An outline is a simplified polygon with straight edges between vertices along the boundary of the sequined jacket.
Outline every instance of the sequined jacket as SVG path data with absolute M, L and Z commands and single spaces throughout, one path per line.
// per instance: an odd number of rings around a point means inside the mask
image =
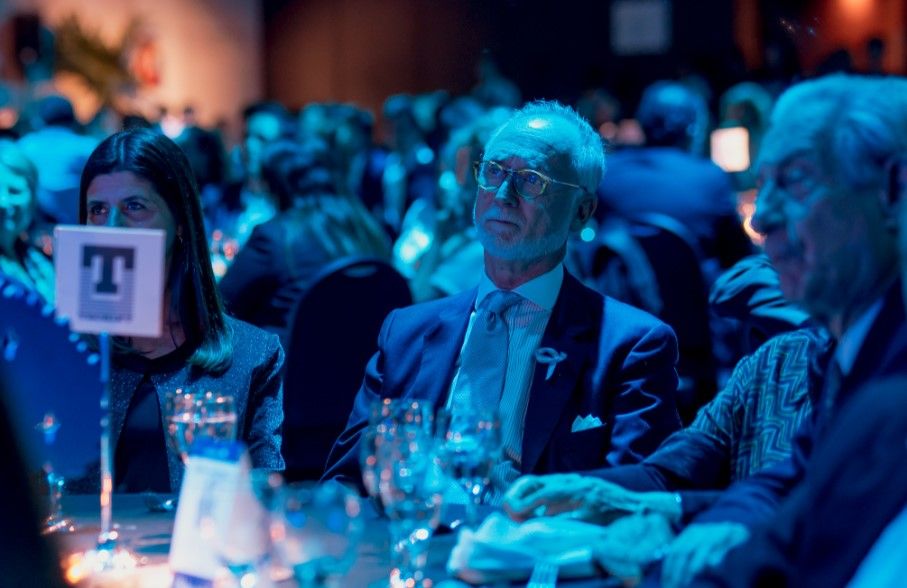
M 162 414 L 167 393 L 179 388 L 233 394 L 237 414 L 237 437 L 247 443 L 253 467 L 276 470 L 284 470 L 285 464 L 280 452 L 283 415 L 283 395 L 281 373 L 284 355 L 277 336 L 241 321 L 227 317 L 227 324 L 233 333 L 233 360 L 228 370 L 221 375 L 199 374 L 181 361 L 177 366 L 161 368 L 148 374 L 155 388 Z M 145 375 L 145 371 L 124 362 L 114 361 L 111 376 L 111 413 L 112 447 L 115 455 L 117 440 L 120 436 L 131 399 Z M 176 493 L 179 489 L 183 474 L 183 466 L 179 457 L 168 448 L 168 460 L 171 488 Z

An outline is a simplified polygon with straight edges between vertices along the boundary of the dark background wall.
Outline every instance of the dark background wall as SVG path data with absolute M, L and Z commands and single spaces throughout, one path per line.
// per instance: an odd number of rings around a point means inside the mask
M 725 0 L 674 0 L 673 51 L 664 55 L 617 59 L 611 52 L 608 35 L 610 3 L 606 1 L 474 0 L 272 0 L 265 2 L 266 93 L 295 107 L 312 100 L 352 100 L 374 108 L 389 94 L 444 89 L 457 93 L 468 91 L 476 81 L 475 66 L 483 50 L 491 51 L 503 72 L 521 87 L 525 98 L 542 97 L 573 99 L 586 88 L 608 84 L 631 94 L 649 80 L 674 74 L 679 67 L 693 65 L 716 71 L 723 69 L 733 45 L 733 4 Z
M 468 91 L 475 82 L 475 63 L 486 49 L 497 59 L 504 74 L 516 82 L 526 98 L 547 97 L 572 101 L 585 89 L 603 85 L 627 103 L 633 103 L 643 86 L 656 79 L 697 73 L 710 80 L 717 92 L 747 76 L 758 77 L 766 46 L 782 49 L 790 67 L 815 71 L 832 51 L 842 46 L 852 51 L 857 69 L 863 64 L 862 48 L 870 35 L 885 38 L 888 47 L 887 66 L 892 73 L 904 73 L 907 56 L 907 5 L 903 0 L 666 0 L 672 11 L 672 45 L 665 54 L 627 57 L 614 55 L 609 41 L 611 0 L 264 0 L 266 94 L 295 107 L 314 100 L 354 101 L 376 110 L 388 94 L 446 89 L 456 94 Z

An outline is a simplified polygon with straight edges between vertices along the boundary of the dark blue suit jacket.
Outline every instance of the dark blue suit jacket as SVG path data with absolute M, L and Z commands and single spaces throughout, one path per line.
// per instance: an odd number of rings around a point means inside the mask
M 557 366 L 553 376 L 546 380 L 547 365 L 537 364 L 530 392 L 522 450 L 522 473 L 543 473 L 584 470 L 610 465 L 636 463 L 656 448 L 663 439 L 680 426 L 675 406 L 677 343 L 671 328 L 643 311 L 595 293 L 567 273 L 540 345 L 566 353 L 566 359 Z M 384 397 L 430 399 L 437 407 L 445 403 L 476 296 L 475 289 L 458 295 L 393 311 L 385 320 L 379 338 L 379 350 L 370 361 L 347 426 L 330 453 L 325 479 L 336 478 L 361 485 L 358 462 L 360 433 L 367 423 L 370 403 Z M 576 417 L 599 416 L 604 426 L 574 433 L 570 431 Z

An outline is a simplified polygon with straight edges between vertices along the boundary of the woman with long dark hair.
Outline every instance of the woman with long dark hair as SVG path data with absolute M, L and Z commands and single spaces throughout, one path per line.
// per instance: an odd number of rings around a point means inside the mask
M 180 458 L 166 449 L 161 413 L 166 395 L 178 389 L 233 395 L 237 416 L 237 435 L 248 444 L 254 468 L 283 469 L 279 432 L 283 417 L 280 372 L 284 356 L 277 338 L 225 314 L 216 286 L 208 254 L 198 193 L 187 158 L 175 143 L 161 134 L 145 129 L 132 129 L 110 136 L 94 150 L 83 171 L 80 188 L 80 223 L 100 226 L 161 229 L 166 232 L 163 328 L 161 337 L 116 339 L 112 384 L 112 425 L 115 454 L 116 488 L 121 491 L 177 491 L 183 473 Z
M 263 156 L 262 174 L 270 192 L 278 197 L 280 211 L 273 219 L 256 227 L 244 248 L 240 250 L 220 285 L 228 310 L 232 315 L 280 335 L 286 345 L 290 319 L 296 304 L 311 284 L 312 280 L 328 263 L 345 257 L 362 256 L 388 259 L 390 252 L 390 245 L 380 226 L 356 197 L 336 194 L 334 176 L 322 143 L 313 140 L 300 145 L 292 141 L 280 141 L 268 147 Z

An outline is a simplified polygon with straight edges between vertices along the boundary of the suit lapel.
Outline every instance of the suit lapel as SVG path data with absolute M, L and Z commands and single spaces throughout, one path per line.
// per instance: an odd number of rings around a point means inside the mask
M 900 281 L 897 281 L 886 293 L 880 310 L 861 345 L 849 374 L 842 379 L 842 390 L 849 392 L 863 383 L 890 371 L 893 363 L 903 355 L 905 350 L 904 335 L 904 324 L 905 320 Z M 835 406 L 840 406 L 839 402 L 833 399 Z M 839 398 L 842 403 L 846 398 Z
M 457 359 L 463 343 L 470 315 L 475 301 L 476 291 L 472 291 L 471 295 L 462 295 L 451 300 L 451 304 L 441 311 L 437 321 L 426 333 L 423 338 L 421 354 L 421 363 L 414 389 L 416 395 L 432 401 L 438 409 L 446 399 L 456 367 Z
M 547 347 L 566 354 L 566 358 L 555 366 L 550 378 L 548 378 L 549 366 L 541 363 L 536 364 L 531 386 L 522 444 L 522 472 L 527 473 L 533 470 L 561 418 L 565 407 L 584 376 L 584 366 L 588 366 L 588 356 L 595 351 L 593 332 L 600 326 L 602 303 L 597 295 L 591 301 L 583 287 L 566 272 L 564 282 L 539 347 Z

